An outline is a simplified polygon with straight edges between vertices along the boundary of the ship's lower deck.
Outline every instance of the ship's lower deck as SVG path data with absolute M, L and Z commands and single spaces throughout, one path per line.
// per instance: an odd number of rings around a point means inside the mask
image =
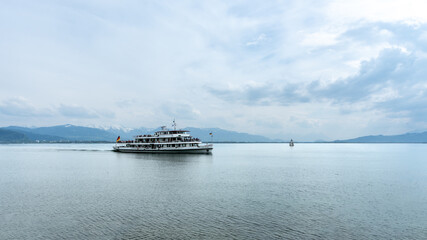
M 130 153 L 199 153 L 209 154 L 212 153 L 212 149 L 213 149 L 212 145 L 208 146 L 198 147 L 190 147 L 170 148 L 141 148 L 135 147 L 119 146 L 115 146 L 113 147 L 113 151 L 119 152 Z

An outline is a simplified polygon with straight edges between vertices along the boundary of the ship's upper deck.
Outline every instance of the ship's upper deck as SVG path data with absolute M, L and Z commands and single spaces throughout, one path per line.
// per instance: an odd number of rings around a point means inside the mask
M 159 135 L 170 134 L 184 134 L 190 131 L 186 130 L 159 130 L 161 131 L 157 131 L 155 134 Z
M 191 137 L 191 136 L 187 130 L 160 130 L 162 131 L 158 131 L 151 135 L 149 134 L 143 135 L 139 135 L 135 136 L 135 139 L 155 138 L 167 138 L 186 137 Z

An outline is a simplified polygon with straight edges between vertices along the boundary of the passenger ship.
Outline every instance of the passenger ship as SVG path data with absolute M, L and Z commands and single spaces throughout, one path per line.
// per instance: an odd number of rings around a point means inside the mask
M 153 135 L 141 135 L 135 136 L 135 140 L 125 141 L 120 141 L 120 136 L 118 139 L 115 146 L 113 146 L 113 150 L 117 152 L 144 153 L 206 153 L 208 154 L 212 152 L 213 148 L 213 144 L 204 144 L 197 138 L 192 137 L 187 130 L 177 130 L 175 120 L 173 124 L 174 129 L 172 130 L 167 129 L 166 126 L 162 126 L 160 131 L 155 132 Z

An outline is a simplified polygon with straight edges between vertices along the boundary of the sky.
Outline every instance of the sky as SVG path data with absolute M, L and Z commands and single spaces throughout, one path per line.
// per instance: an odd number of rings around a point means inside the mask
M 282 1 L 184 1 L 134 1 L 92 0 L 58 1 L 54 0 L 28 1 L 0 1 L 0 127 L 13 125 L 35 127 L 70 124 L 85 126 L 134 128 L 143 127 L 153 128 L 170 124 L 175 117 L 178 127 L 217 128 L 266 136 L 272 138 L 302 140 L 306 141 L 344 139 L 368 135 L 388 135 L 427 130 L 427 1 L 408 0 Z

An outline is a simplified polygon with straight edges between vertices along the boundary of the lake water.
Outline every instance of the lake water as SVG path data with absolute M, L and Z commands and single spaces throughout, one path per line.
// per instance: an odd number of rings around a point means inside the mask
M 118 153 L 110 151 L 113 144 L 22 144 L 18 145 L 0 145 L 0 239 L 238 239 L 427 239 L 427 144 L 297 144 L 292 148 L 285 144 L 215 144 L 213 155 L 165 155 Z

